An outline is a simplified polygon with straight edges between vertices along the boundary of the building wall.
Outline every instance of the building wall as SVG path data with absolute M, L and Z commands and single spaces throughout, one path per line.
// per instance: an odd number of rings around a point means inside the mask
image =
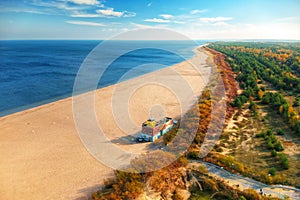
M 142 129 L 142 133 L 147 134 L 151 136 L 154 136 L 158 134 L 159 132 L 160 134 L 161 126 L 160 124 L 159 126 L 157 126 L 153 128 L 147 126 L 143 126 Z
M 153 136 L 154 136 L 160 133 L 160 131 L 162 127 L 163 126 L 159 125 L 153 128 Z
M 148 126 L 142 126 L 142 133 L 145 134 L 149 135 L 151 138 L 152 142 L 153 142 L 159 138 L 161 136 L 169 131 L 173 126 L 173 120 L 170 120 L 164 124 L 161 124 L 156 126 L 152 128 Z

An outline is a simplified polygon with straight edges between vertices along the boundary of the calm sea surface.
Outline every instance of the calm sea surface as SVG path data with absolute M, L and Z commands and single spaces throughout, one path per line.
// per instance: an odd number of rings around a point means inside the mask
M 72 95 L 74 80 L 81 65 L 85 59 L 94 48 L 102 42 L 100 41 L 0 41 L 0 116 L 2 116 L 68 97 Z M 180 62 L 193 56 L 193 49 L 197 46 L 205 43 L 205 41 L 190 42 L 180 41 L 144 41 L 145 45 L 150 42 L 154 48 L 140 48 L 121 55 L 110 64 L 102 75 L 97 87 L 98 88 L 104 87 L 121 81 L 123 76 L 131 70 L 137 68 L 134 74 L 130 73 L 127 79 L 142 75 Z M 115 41 L 114 45 L 122 47 L 134 46 L 138 42 L 130 41 Z M 110 55 L 110 48 L 106 48 L 105 54 Z M 118 50 L 114 49 L 111 53 L 116 55 Z M 174 52 L 164 50 L 174 49 Z

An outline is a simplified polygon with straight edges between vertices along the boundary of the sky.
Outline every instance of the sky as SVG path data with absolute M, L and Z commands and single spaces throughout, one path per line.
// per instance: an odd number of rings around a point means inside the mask
M 210 39 L 215 40 L 238 39 L 273 39 L 296 40 L 300 40 L 300 0 L 294 0 L 185 0 L 85 0 L 0 0 L 0 40 L 29 39 L 64 39 L 97 40 L 108 39 L 119 34 L 132 30 L 144 28 L 161 28 L 175 31 L 188 37 L 195 40 L 205 40 Z

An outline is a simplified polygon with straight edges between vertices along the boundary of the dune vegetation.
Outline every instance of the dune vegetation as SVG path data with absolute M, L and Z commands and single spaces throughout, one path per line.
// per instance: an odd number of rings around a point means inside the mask
M 189 167 L 189 160 L 199 160 L 199 150 L 204 139 L 209 126 L 219 126 L 215 124 L 209 124 L 215 116 L 211 115 L 216 99 L 214 95 L 221 92 L 219 83 L 221 79 L 225 87 L 226 101 L 226 119 L 221 138 L 214 148 L 203 160 L 220 166 L 228 171 L 246 176 L 268 184 L 283 184 L 299 187 L 300 183 L 299 160 L 299 148 L 300 124 L 299 117 L 300 69 L 299 44 L 275 43 L 225 43 L 213 43 L 204 48 L 211 58 L 210 63 L 213 69 L 212 80 L 203 92 L 198 101 L 185 115 L 185 122 L 171 131 L 158 141 L 165 144 L 170 144 L 163 151 L 159 150 L 155 154 L 166 159 L 173 159 L 175 155 L 171 153 L 173 148 L 182 146 L 185 139 L 189 139 L 190 127 L 197 125 L 198 129 L 192 143 L 185 154 L 181 155 L 178 160 L 168 166 L 154 172 L 134 173 L 138 167 L 147 167 L 147 163 L 152 160 L 144 157 L 133 161 L 128 172 L 116 171 L 114 178 L 108 179 L 104 182 L 104 188 L 93 194 L 92 199 L 136 199 L 148 196 L 166 199 L 277 199 L 276 197 L 264 196 L 251 189 L 243 190 L 231 187 L 225 182 L 208 175 L 205 167 L 195 169 Z M 171 143 L 174 137 L 179 134 L 183 135 L 182 139 Z M 200 112 L 200 120 L 195 122 L 194 117 Z

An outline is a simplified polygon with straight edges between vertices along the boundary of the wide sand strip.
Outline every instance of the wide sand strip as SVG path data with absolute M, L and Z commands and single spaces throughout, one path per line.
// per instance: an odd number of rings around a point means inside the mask
M 81 141 L 75 125 L 72 107 L 72 97 L 10 115 L 0 118 L 0 199 L 84 199 L 97 189 L 104 178 L 112 174 L 112 169 L 102 164 L 89 154 Z M 200 95 L 209 78 L 210 70 L 206 62 L 208 55 L 202 50 L 197 50 L 193 59 L 175 65 L 149 74 L 95 91 L 95 111 L 98 125 L 109 139 L 121 148 L 137 153 L 145 151 L 145 144 L 126 144 L 126 136 L 137 132 L 140 128 L 142 122 L 151 116 L 158 117 L 165 115 L 172 117 L 179 117 L 195 99 L 190 94 L 191 90 L 196 97 Z M 78 106 L 84 107 L 83 101 L 86 93 L 77 97 Z

